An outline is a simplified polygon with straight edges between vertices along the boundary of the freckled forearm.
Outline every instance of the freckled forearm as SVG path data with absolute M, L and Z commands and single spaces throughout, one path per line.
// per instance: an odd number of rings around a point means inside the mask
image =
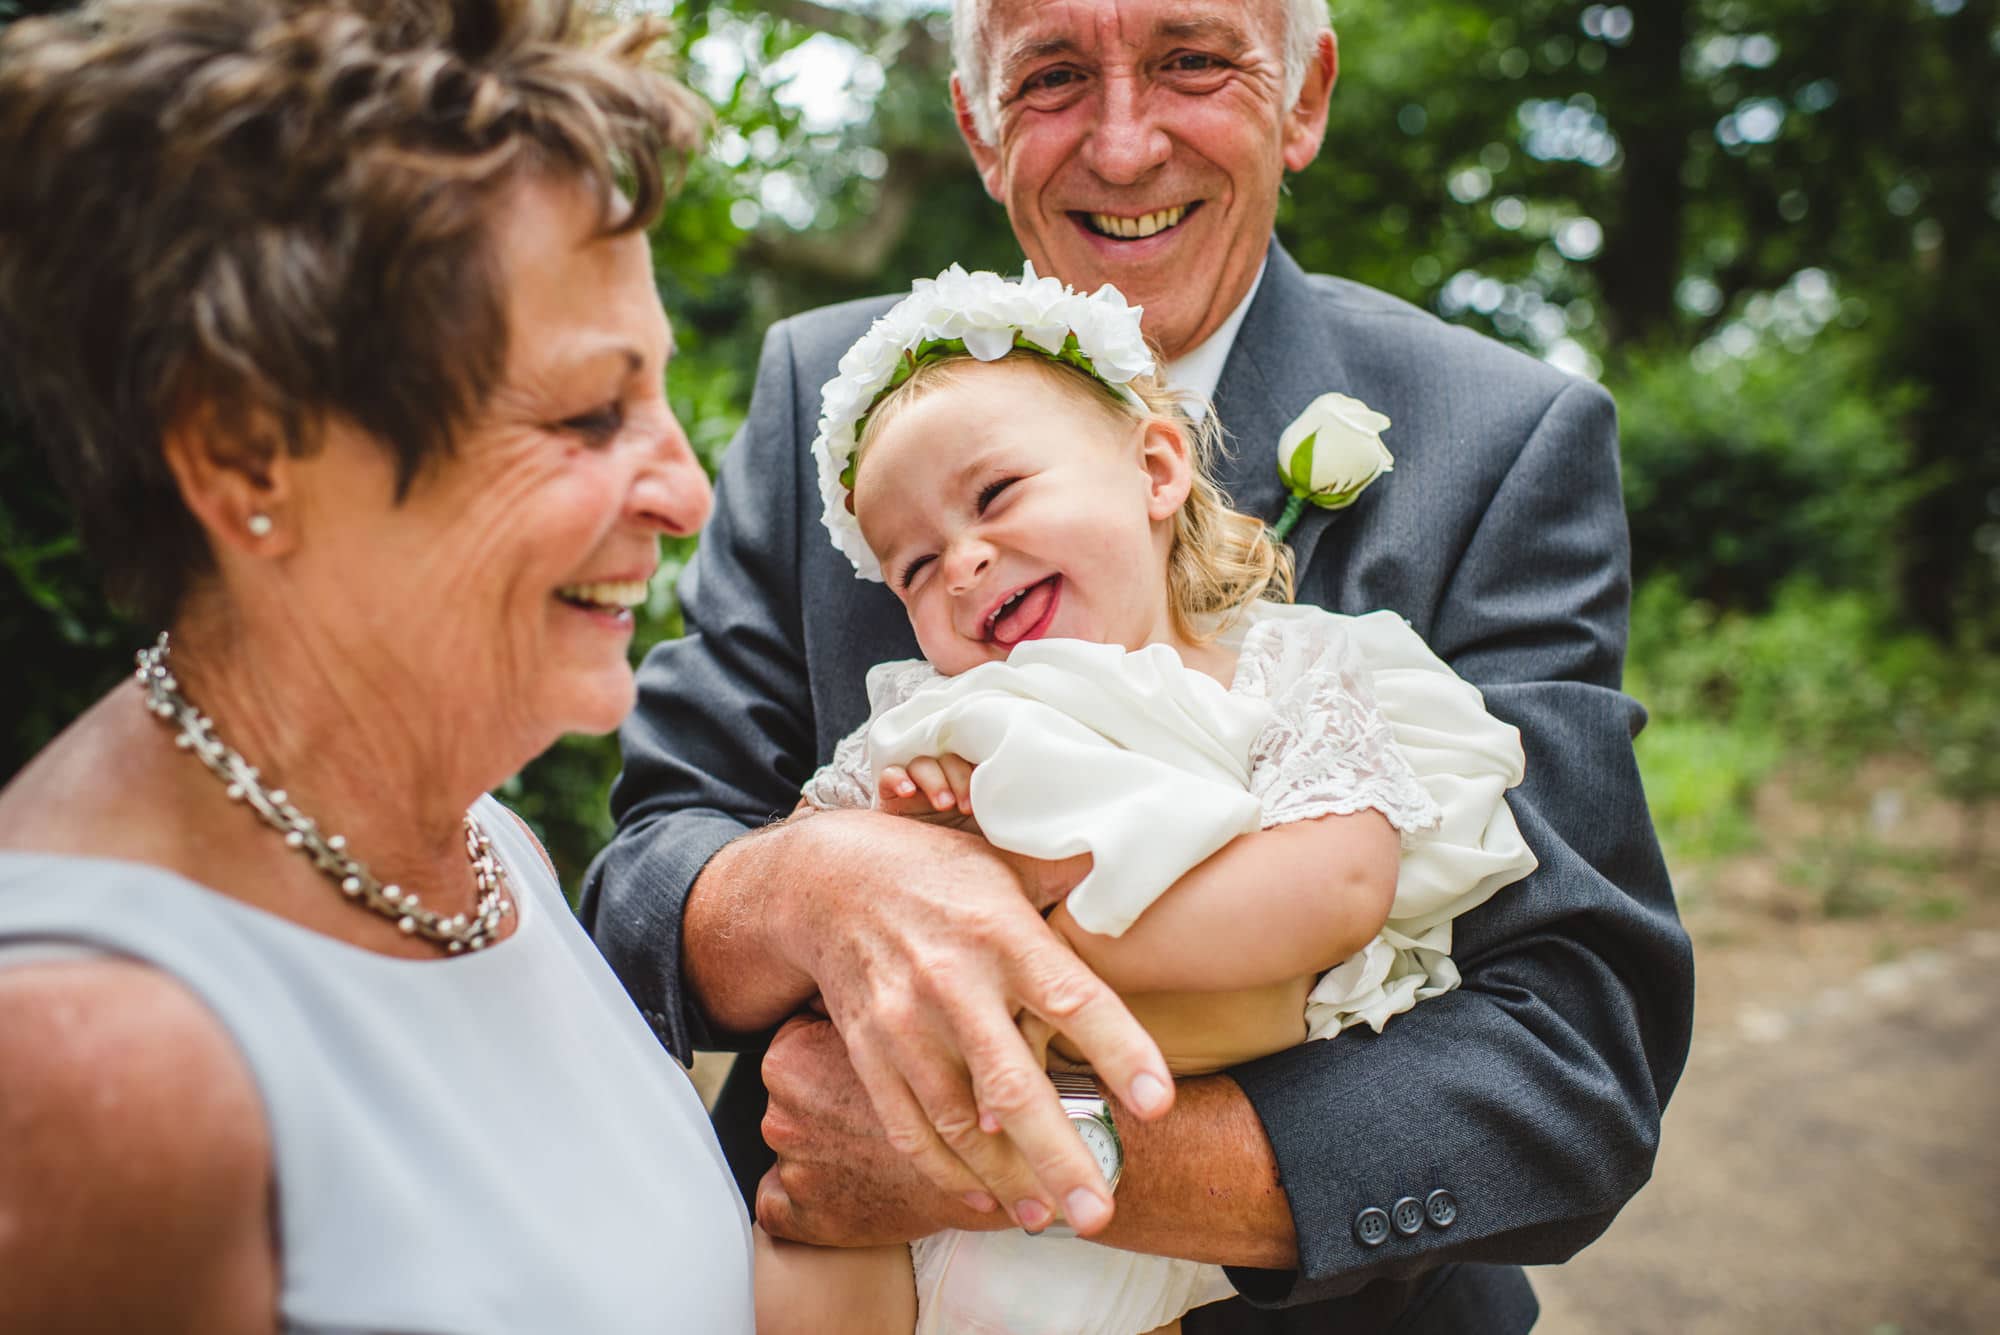
M 807 1004 L 816 989 L 810 976 L 792 962 L 793 955 L 783 937 L 788 915 L 784 910 L 798 890 L 800 858 L 810 855 L 811 821 L 795 819 L 729 843 L 714 856 L 691 887 L 683 917 L 683 973 L 694 1000 L 717 1027 L 734 1033 L 752 1033 L 774 1026 Z
M 1256 1113 L 1234 1080 L 1219 1075 L 1180 1081 L 1173 1111 L 1159 1122 L 1144 1124 L 1114 1103 L 1114 1117 L 1125 1145 L 1126 1169 L 1116 1194 L 1116 1212 L 1110 1226 L 1093 1240 L 1129 1250 L 1246 1267 L 1285 1269 L 1297 1265 L 1297 1244 L 1287 1196 L 1279 1184 L 1276 1161 Z
M 979 836 L 866 810 L 811 812 L 802 809 L 785 821 L 738 839 L 718 852 L 692 886 L 683 918 L 683 971 L 694 998 L 712 1023 L 732 1033 L 753 1033 L 777 1025 L 824 991 L 852 990 L 869 976 L 864 942 L 901 939 L 913 913 L 932 918 L 922 907 L 925 896 L 955 892 L 971 875 L 1009 871 Z M 885 902 L 891 905 L 890 919 L 881 918 Z M 1061 864 L 1034 864 L 1059 871 Z

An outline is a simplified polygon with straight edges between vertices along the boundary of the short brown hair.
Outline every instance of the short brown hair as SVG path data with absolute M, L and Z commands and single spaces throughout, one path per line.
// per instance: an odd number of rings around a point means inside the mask
M 0 364 L 8 369 L 116 599 L 155 624 L 169 620 L 212 556 L 164 461 L 162 436 L 192 413 L 211 436 L 253 456 L 311 450 L 321 420 L 344 416 L 385 444 L 404 490 L 483 404 L 506 364 L 505 302 L 488 235 L 496 200 L 528 170 L 572 177 L 597 190 L 606 234 L 648 226 L 670 188 L 669 168 L 696 145 L 704 114 L 690 93 L 640 61 L 659 25 L 628 28 L 589 48 L 566 0 L 99 0 L 71 14 L 17 22 L 0 35 Z
M 1035 368 L 1076 399 L 1078 406 L 1133 424 L 1155 418 L 1172 424 L 1188 442 L 1193 478 L 1190 493 L 1175 516 L 1167 569 L 1170 613 L 1176 634 L 1193 643 L 1205 643 L 1238 613 L 1259 600 L 1290 602 L 1294 593 L 1291 549 L 1272 540 L 1262 520 L 1234 509 L 1214 475 L 1224 445 L 1222 429 L 1213 411 L 1194 417 L 1182 396 L 1154 373 L 1138 376 L 1128 384 L 1145 406 L 1142 411 L 1083 370 L 1028 350 L 1015 350 L 1001 360 Z M 968 354 L 925 361 L 870 409 L 856 453 L 857 463 L 884 425 L 909 406 L 983 364 Z

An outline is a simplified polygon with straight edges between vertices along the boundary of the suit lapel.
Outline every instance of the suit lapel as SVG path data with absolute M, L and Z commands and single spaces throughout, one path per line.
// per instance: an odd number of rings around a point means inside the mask
M 1239 330 L 1218 385 L 1214 408 L 1232 438 L 1231 454 L 1222 463 L 1222 482 L 1239 509 L 1274 523 L 1288 496 L 1276 468 L 1276 448 L 1283 430 L 1320 394 L 1348 389 L 1338 343 L 1316 303 L 1307 277 L 1274 238 L 1263 280 Z M 1308 506 L 1289 538 L 1297 570 L 1303 575 L 1323 533 L 1342 515 Z

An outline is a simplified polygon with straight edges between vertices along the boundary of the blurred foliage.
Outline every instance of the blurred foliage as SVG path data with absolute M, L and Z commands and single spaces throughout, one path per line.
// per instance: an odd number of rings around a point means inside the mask
M 1861 757 L 1904 741 L 1914 723 L 1913 685 L 1935 677 L 1940 653 L 1929 638 L 1895 630 L 1879 610 L 1881 600 L 1855 591 L 1830 591 L 1806 579 L 1782 585 L 1770 610 L 1759 616 L 1686 596 L 1672 576 L 1641 585 L 1634 602 L 1628 687 L 1648 703 L 1660 722 L 1641 736 L 1642 756 L 1659 734 L 1683 723 L 1724 729 L 1744 739 L 1745 782 L 1722 785 L 1738 796 L 1752 786 L 1769 766 L 1794 753 L 1822 757 L 1845 772 Z M 1749 745 L 1752 736 L 1762 736 L 1764 745 Z
M 1635 745 L 1662 842 L 1680 861 L 1698 861 L 1741 851 L 1759 843 L 1751 808 L 1758 786 L 1783 766 L 1797 792 L 1818 804 L 1824 816 L 1820 855 L 1830 863 L 1826 886 L 1829 908 L 1846 902 L 1860 836 L 1841 827 L 1861 762 L 1882 753 L 1920 756 L 1943 795 L 1966 806 L 1966 865 L 1977 857 L 1982 807 L 2000 798 L 2000 660 L 1970 643 L 1948 644 L 1903 625 L 1879 588 L 1832 589 L 1806 576 L 1779 585 L 1766 612 L 1731 609 L 1687 594 L 1673 575 L 1661 575 L 1639 586 L 1633 605 L 1627 688 L 1648 704 L 1653 719 Z
M 1803 575 L 1829 586 L 1892 592 L 1895 572 L 1888 566 L 1899 524 L 1927 484 L 1911 467 L 1907 424 L 1918 399 L 1913 386 L 1868 390 L 1872 345 L 1848 331 L 1827 331 L 1800 352 L 1776 344 L 1706 373 L 1670 344 L 1624 358 L 1617 383 L 1626 497 L 1632 532 L 1635 580 L 1668 575 L 1708 602 L 1739 608 L 1763 608 L 1783 582 Z
M 1307 268 L 1357 278 L 1606 383 L 1620 400 L 1639 587 L 1632 648 L 1633 687 L 1655 713 L 1640 754 L 1670 844 L 1722 850 L 1750 838 L 1748 795 L 1779 764 L 1814 754 L 1829 774 L 1874 747 L 1922 750 L 1951 794 L 1969 802 L 1995 793 L 2000 702 L 2000 388 L 2000 226 L 2000 23 L 1995 0 L 1671 0 L 1645 7 L 1566 0 L 1414 0 L 1398 5 L 1335 3 L 1342 64 L 1324 151 L 1280 202 L 1279 234 Z M 969 166 L 945 97 L 947 30 L 936 5 L 903 0 L 685 0 L 671 6 L 685 75 L 718 109 L 711 143 L 653 238 L 658 275 L 679 345 L 668 390 L 699 451 L 712 465 L 741 421 L 763 329 L 794 310 L 900 287 L 951 262 L 1007 269 L 1020 261 L 1009 231 Z M 9 650 L 2 776 L 116 679 L 145 633 L 106 611 L 24 427 L 0 408 L 0 627 Z M 607 832 L 604 795 L 618 763 L 613 739 L 569 738 L 509 783 L 506 795 L 542 831 L 570 886 Z M 680 628 L 669 584 L 659 583 L 634 652 Z M 1 22 L 48 1 L 0 0 Z M 614 9 L 664 8 L 647 0 L 605 0 Z

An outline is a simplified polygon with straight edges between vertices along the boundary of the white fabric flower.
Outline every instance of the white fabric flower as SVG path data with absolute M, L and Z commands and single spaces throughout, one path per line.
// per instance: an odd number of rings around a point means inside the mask
M 838 374 L 824 386 L 818 432 L 813 444 L 823 507 L 823 522 L 836 546 L 850 559 L 860 577 L 880 582 L 884 576 L 849 507 L 850 489 L 845 479 L 858 445 L 859 427 L 877 400 L 895 382 L 908 357 L 939 341 L 958 341 L 978 361 L 997 361 L 1015 348 L 1017 338 L 1054 357 L 1061 357 L 1072 335 L 1089 372 L 1135 405 L 1144 407 L 1129 382 L 1157 368 L 1141 328 L 1142 308 L 1129 305 L 1115 287 L 1105 285 L 1086 297 L 1055 278 L 1037 275 L 1029 263 L 1018 281 L 988 271 L 968 272 L 956 263 L 933 279 L 917 279 L 909 295 L 876 321 L 838 361 Z
M 1154 369 L 1153 358 L 1136 318 L 1128 318 L 1126 312 L 1132 310 L 1115 287 L 1106 283 L 1081 304 L 1079 319 L 1089 333 L 1088 340 L 1080 329 L 1079 344 L 1088 344 L 1090 357 L 1099 375 L 1112 384 L 1122 385 Z

